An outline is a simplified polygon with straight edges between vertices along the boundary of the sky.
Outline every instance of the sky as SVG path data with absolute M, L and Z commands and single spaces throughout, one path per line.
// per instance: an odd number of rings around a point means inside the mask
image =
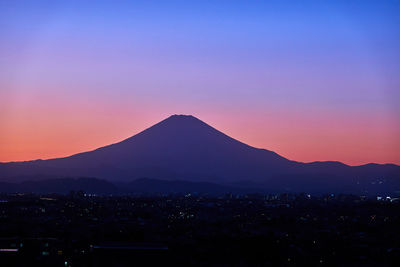
M 0 162 L 42 159 L 67 156 L 117 142 L 135 134 L 173 114 L 191 114 L 232 137 L 253 146 L 272 150 L 289 159 L 304 162 L 332 160 L 357 165 L 371 162 L 400 164 L 400 1 L 233 1 L 150 1 L 6 1 L 0 0 Z

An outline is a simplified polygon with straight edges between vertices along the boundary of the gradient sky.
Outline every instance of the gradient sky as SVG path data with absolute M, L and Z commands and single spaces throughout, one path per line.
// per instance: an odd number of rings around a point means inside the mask
M 204 1 L 82 1 L 0 1 L 0 161 L 14 161 L 65 156 L 92 149 L 122 140 L 173 114 L 191 114 L 233 137 L 250 145 L 272 150 L 290 159 L 299 161 L 336 160 L 355 165 L 371 162 L 400 164 L 400 1 Z

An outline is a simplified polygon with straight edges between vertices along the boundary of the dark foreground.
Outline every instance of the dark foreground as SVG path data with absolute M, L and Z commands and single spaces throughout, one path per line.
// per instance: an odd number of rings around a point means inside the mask
M 188 195 L 183 196 L 131 197 L 109 197 L 85 196 L 80 192 L 68 196 L 54 195 L 0 195 L 0 266 L 165 266 L 211 266 L 267 266 L 400 266 L 400 204 L 397 199 L 379 201 L 355 196 L 334 196 L 314 198 L 307 195 L 253 196 L 235 196 L 227 195 L 220 198 Z

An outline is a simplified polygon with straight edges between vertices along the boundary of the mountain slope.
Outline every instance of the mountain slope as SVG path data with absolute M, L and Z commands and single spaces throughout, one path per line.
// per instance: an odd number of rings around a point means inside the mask
M 144 177 L 158 179 L 196 181 L 220 183 L 231 183 L 244 181 L 255 182 L 262 186 L 274 189 L 301 190 L 319 190 L 326 188 L 344 191 L 353 189 L 358 180 L 369 181 L 376 178 L 395 179 L 399 180 L 400 167 L 395 165 L 380 165 L 352 167 L 336 162 L 327 162 L 301 163 L 288 160 L 274 152 L 249 146 L 230 137 L 192 116 L 174 115 L 147 129 L 138 134 L 120 142 L 91 151 L 64 158 L 24 162 L 0 163 L 0 180 L 7 181 L 19 179 L 23 180 L 33 176 L 40 178 L 43 175 L 56 177 L 77 176 L 95 177 L 112 181 L 129 181 Z
M 220 181 L 242 179 L 249 177 L 264 178 L 266 169 L 272 174 L 277 167 L 291 164 L 291 162 L 273 152 L 261 149 L 256 149 L 231 138 L 192 116 L 174 115 L 142 132 L 121 142 L 100 148 L 93 151 L 77 154 L 70 157 L 43 161 L 21 162 L 7 164 L 6 176 L 28 175 L 39 174 L 75 176 L 81 175 L 118 180 L 128 180 L 143 177 L 163 178 L 167 179 L 174 178 L 181 178 L 195 180 L 212 180 L 216 179 Z

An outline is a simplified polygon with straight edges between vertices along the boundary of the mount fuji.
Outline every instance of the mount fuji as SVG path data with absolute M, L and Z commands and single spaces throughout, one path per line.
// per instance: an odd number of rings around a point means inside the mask
M 125 182 L 130 182 L 137 179 L 146 178 L 171 181 L 176 180 L 199 183 L 207 182 L 211 183 L 242 187 L 257 187 L 273 191 L 314 192 L 373 193 L 382 192 L 391 192 L 400 190 L 400 166 L 392 164 L 368 164 L 360 166 L 351 166 L 338 162 L 319 162 L 305 163 L 289 160 L 272 151 L 256 148 L 243 143 L 228 136 L 195 117 L 188 115 L 173 115 L 149 128 L 120 142 L 102 147 L 95 150 L 77 154 L 63 158 L 18 162 L 0 163 L 0 181 L 7 182 L 19 182 L 29 180 L 40 180 L 64 177 L 94 177 L 116 183 Z

